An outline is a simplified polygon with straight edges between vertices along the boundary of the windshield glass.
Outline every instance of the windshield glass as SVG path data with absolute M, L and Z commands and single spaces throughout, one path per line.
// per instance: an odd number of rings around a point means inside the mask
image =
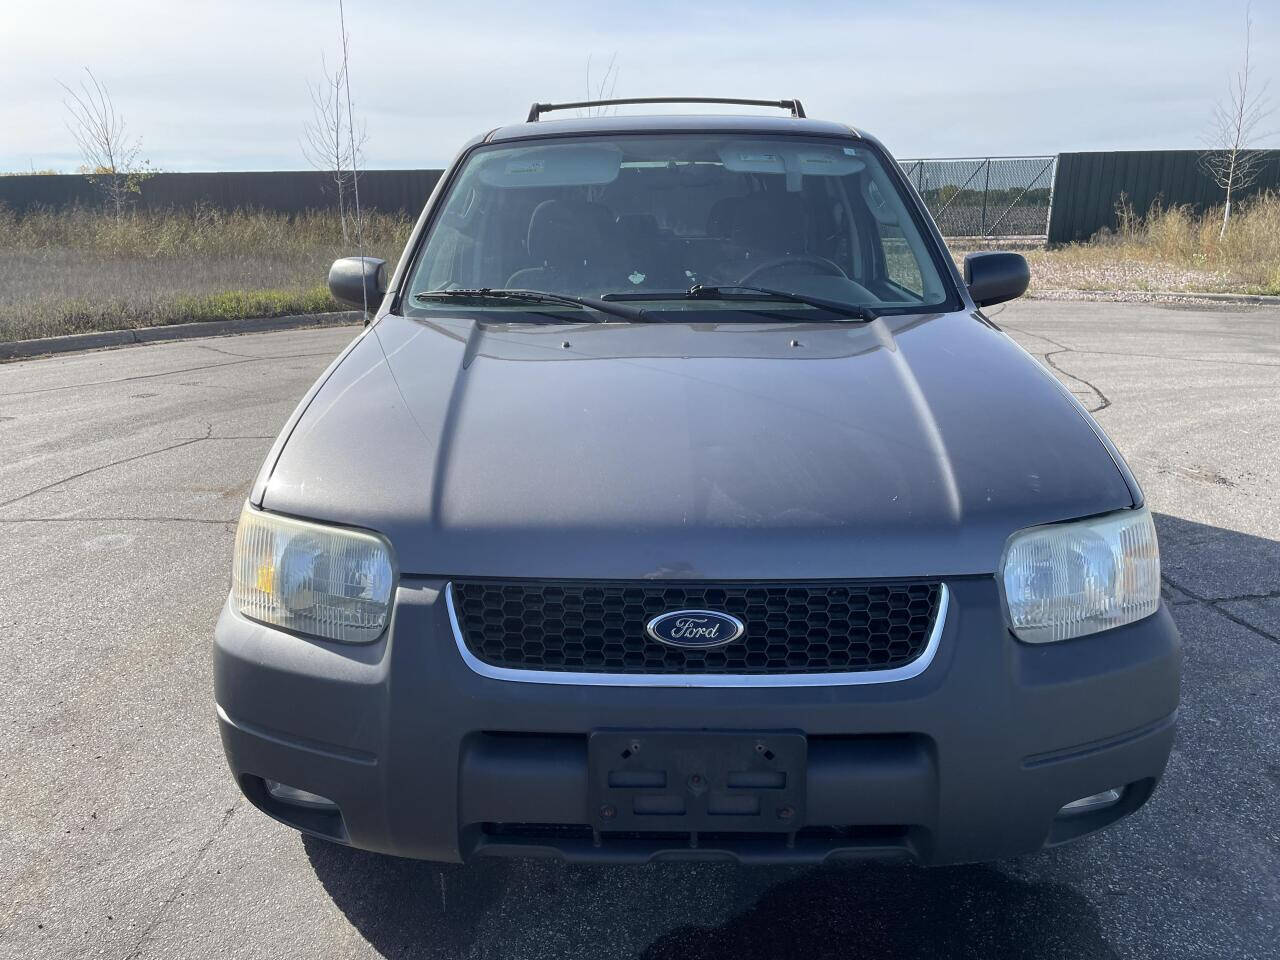
M 878 153 L 854 141 L 724 134 L 586 137 L 478 149 L 457 177 L 415 263 L 404 302 L 410 312 L 466 308 L 531 310 L 529 301 L 422 295 L 447 290 L 531 290 L 582 297 L 644 301 L 645 314 L 663 310 L 765 310 L 801 319 L 820 311 L 829 319 L 856 319 L 858 313 L 831 316 L 821 302 L 883 312 L 914 312 L 955 303 L 950 282 L 942 277 L 930 248 Z M 536 309 L 582 310 L 562 303 Z M 812 302 L 788 301 L 782 294 L 801 295 Z

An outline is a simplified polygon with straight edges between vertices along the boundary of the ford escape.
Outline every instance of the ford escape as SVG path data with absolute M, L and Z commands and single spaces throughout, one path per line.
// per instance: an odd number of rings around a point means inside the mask
M 499 853 L 600 861 L 712 856 L 760 863 L 888 856 L 938 863 L 1004 858 L 1093 832 L 1134 811 L 1150 797 L 1172 748 L 1179 686 L 1179 637 L 1160 599 L 1156 534 L 1141 491 L 1117 450 L 1078 402 L 981 311 L 1025 291 L 1028 265 L 1016 253 L 973 253 L 958 271 L 920 198 L 876 139 L 845 124 L 808 120 L 798 101 L 768 101 L 791 115 L 595 117 L 545 121 L 550 104 L 468 143 L 437 184 L 395 270 L 370 257 L 338 260 L 329 276 L 335 297 L 365 308 L 370 321 L 297 406 L 254 482 L 237 531 L 231 592 L 215 631 L 216 709 L 225 753 L 240 788 L 261 811 L 307 833 L 373 851 L 449 862 Z

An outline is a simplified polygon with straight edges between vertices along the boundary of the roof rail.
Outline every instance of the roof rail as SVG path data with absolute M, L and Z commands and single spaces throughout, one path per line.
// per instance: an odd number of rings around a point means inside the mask
M 798 118 L 807 117 L 802 104 L 798 99 L 780 100 L 766 100 L 723 98 L 683 97 L 654 97 L 652 98 L 633 98 L 594 100 L 560 103 L 534 103 L 529 110 L 527 122 L 537 122 L 542 113 L 567 109 L 634 104 L 665 103 L 700 103 L 723 104 L 775 107 L 789 110 L 792 116 Z

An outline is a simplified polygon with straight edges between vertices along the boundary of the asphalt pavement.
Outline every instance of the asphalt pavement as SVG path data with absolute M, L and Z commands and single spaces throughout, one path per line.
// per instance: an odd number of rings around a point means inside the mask
M 1167 595 L 1185 642 L 1184 698 L 1178 742 L 1165 780 L 1144 810 L 1102 835 L 1009 862 L 935 869 L 857 864 L 823 868 L 745 868 L 722 864 L 663 864 L 624 868 L 568 866 L 549 861 L 482 861 L 461 868 L 387 859 L 303 838 L 243 802 L 225 769 L 214 723 L 209 638 L 227 589 L 235 521 L 248 487 L 274 435 L 306 388 L 356 331 L 350 326 L 149 345 L 0 364 L 0 957 L 240 957 L 751 958 L 1274 958 L 1280 955 L 1280 313 L 1272 308 L 1025 301 L 993 310 L 994 318 L 1057 373 L 1099 418 L 1143 483 L 1160 530 Z

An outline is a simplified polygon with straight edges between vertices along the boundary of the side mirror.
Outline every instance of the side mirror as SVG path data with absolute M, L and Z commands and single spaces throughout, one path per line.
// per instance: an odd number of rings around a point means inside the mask
M 370 257 L 347 257 L 334 261 L 328 275 L 328 287 L 335 300 L 363 309 L 367 308 L 371 312 L 376 311 L 386 291 L 385 273 L 386 261 Z
M 1008 252 L 981 252 L 966 254 L 963 266 L 964 280 L 975 303 L 980 307 L 996 304 L 1017 298 L 1025 292 L 1029 284 L 1030 276 L 1028 263 L 1022 255 Z

